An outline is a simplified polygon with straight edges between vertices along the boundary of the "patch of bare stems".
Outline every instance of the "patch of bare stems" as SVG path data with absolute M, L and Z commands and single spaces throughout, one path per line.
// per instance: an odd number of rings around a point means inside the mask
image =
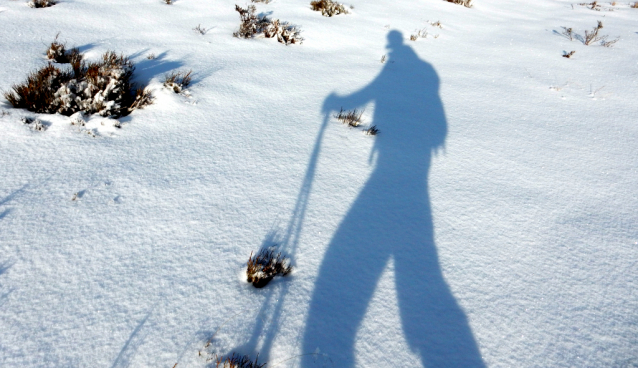
M 445 0 L 445 1 L 456 4 L 466 6 L 464 7 L 471 8 L 472 6 L 472 1 L 474 0 Z
M 232 34 L 235 37 L 248 39 L 262 36 L 266 38 L 276 38 L 278 42 L 282 43 L 286 45 L 293 44 L 301 44 L 303 40 L 298 29 L 286 22 L 282 22 L 277 19 L 272 20 L 264 15 L 255 15 L 256 9 L 254 5 L 249 5 L 245 10 L 236 4 L 236 10 L 240 15 L 240 29 Z
M 579 3 L 578 5 L 586 7 L 592 10 L 599 11 L 600 11 L 601 7 L 596 0 L 591 3 Z
M 192 70 L 187 71 L 183 71 L 173 72 L 166 75 L 165 79 L 163 84 L 165 88 L 172 89 L 176 93 L 180 93 L 185 88 L 189 86 L 192 81 L 191 73 L 192 75 Z
M 426 29 L 424 28 L 425 29 L 417 30 L 416 33 L 411 35 L 410 38 L 411 41 L 415 41 L 419 39 L 420 38 L 427 38 L 428 33 Z
M 280 252 L 275 254 L 275 248 L 263 248 L 254 257 L 252 251 L 247 264 L 247 280 L 252 283 L 254 287 L 261 288 L 265 286 L 276 276 L 287 276 L 292 270 L 292 266 L 290 266 L 287 257 L 282 255 Z
M 373 135 L 373 136 L 378 134 L 379 133 L 379 129 L 375 126 L 377 125 L 374 125 L 369 128 L 365 130 L 364 131 L 366 135 Z
M 57 4 L 57 1 L 51 0 L 32 0 L 27 3 L 28 7 L 37 8 L 41 8 L 50 7 Z
M 258 356 L 253 362 L 249 356 L 232 353 L 231 356 L 222 357 L 218 357 L 215 362 L 216 363 L 215 368 L 260 368 L 264 367 L 267 363 L 259 364 L 258 361 Z
M 361 118 L 363 113 L 363 111 L 360 112 L 355 109 L 351 111 L 344 111 L 342 107 L 339 112 L 333 116 L 338 120 L 347 125 L 351 127 L 358 127 L 362 122 Z
M 601 45 L 605 47 L 613 47 L 614 44 L 619 41 L 619 38 L 609 41 L 607 41 L 608 37 L 607 35 L 600 35 L 599 32 L 603 27 L 603 23 L 601 21 L 597 21 L 597 26 L 593 27 L 591 31 L 585 30 L 585 36 L 583 37 L 575 33 L 572 28 L 563 27 L 561 34 L 567 38 L 572 42 L 575 38 L 580 40 L 584 45 L 589 45 L 596 42 L 600 42 Z
M 200 24 L 192 29 L 202 35 L 206 35 L 205 34 L 207 31 L 207 29 L 202 27 L 201 28 L 201 24 Z
M 342 14 L 348 14 L 348 12 L 344 5 L 331 0 L 315 0 L 310 3 L 312 11 L 320 11 L 323 16 L 331 17 L 335 15 Z
M 52 44 L 54 49 L 47 53 L 52 59 L 60 62 L 67 61 L 70 67 L 59 67 L 50 63 L 46 66 L 29 74 L 25 83 L 13 85 L 11 90 L 3 94 L 13 107 L 26 109 L 38 113 L 57 113 L 67 116 L 80 112 L 116 118 L 130 114 L 134 110 L 143 107 L 152 103 L 152 97 L 149 91 L 143 87 L 137 87 L 131 80 L 135 68 L 133 64 L 127 57 L 108 51 L 102 56 L 102 60 L 95 62 L 85 62 L 80 54 L 74 51 L 68 52 L 56 41 Z

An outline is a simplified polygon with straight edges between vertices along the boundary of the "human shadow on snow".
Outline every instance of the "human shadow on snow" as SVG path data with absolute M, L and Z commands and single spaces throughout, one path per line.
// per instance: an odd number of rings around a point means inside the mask
M 426 367 L 485 367 L 465 314 L 456 301 L 443 277 L 437 256 L 428 186 L 428 175 L 432 157 L 444 146 L 447 130 L 445 114 L 439 95 L 439 78 L 432 66 L 420 59 L 410 47 L 404 44 L 402 34 L 396 30 L 388 33 L 388 59 L 379 75 L 369 85 L 347 96 L 329 95 L 323 103 L 324 121 L 317 135 L 315 144 L 288 228 L 278 244 L 294 260 L 303 224 L 329 114 L 333 111 L 359 109 L 372 102 L 375 106 L 373 122 L 379 129 L 370 158 L 374 170 L 330 241 L 315 282 L 302 341 L 301 367 L 315 367 L 317 361 L 341 367 L 355 367 L 355 344 L 358 331 L 381 275 L 391 258 L 394 262 L 395 285 L 404 336 L 412 350 Z M 273 341 L 282 327 L 284 301 L 289 288 L 288 283 L 283 282 L 267 294 L 248 343 L 238 349 L 245 353 L 260 353 L 260 361 L 268 362 Z M 263 342 L 258 350 L 258 339 Z
M 443 277 L 437 254 L 428 188 L 428 177 L 432 156 L 443 148 L 447 132 L 446 116 L 439 95 L 439 79 L 433 67 L 420 59 L 410 47 L 404 44 L 402 33 L 392 30 L 387 36 L 388 60 L 380 73 L 371 83 L 350 95 L 340 96 L 333 93 L 326 98 L 323 105 L 323 113 L 360 108 L 371 102 L 375 105 L 373 122 L 379 129 L 370 158 L 374 168 L 363 188 L 342 221 L 329 244 L 315 281 L 303 338 L 302 353 L 320 351 L 327 354 L 340 367 L 355 367 L 355 344 L 358 331 L 381 275 L 391 258 L 394 262 L 395 285 L 404 336 L 412 351 L 419 356 L 425 367 L 485 367 L 465 314 L 456 301 Z M 304 355 L 301 367 L 312 367 L 316 356 Z

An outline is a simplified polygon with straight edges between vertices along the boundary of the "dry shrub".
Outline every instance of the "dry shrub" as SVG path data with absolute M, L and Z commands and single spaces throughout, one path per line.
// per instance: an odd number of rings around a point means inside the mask
M 28 75 L 26 82 L 13 86 L 11 91 L 5 93 L 4 97 L 16 108 L 22 108 L 38 113 L 58 113 L 68 116 L 78 112 L 116 118 L 127 115 L 134 110 L 152 103 L 152 98 L 149 91 L 144 88 L 138 88 L 131 81 L 135 65 L 126 57 L 109 51 L 102 56 L 102 61 L 85 63 L 80 56 L 71 62 L 71 68 L 62 69 L 50 64 Z
M 361 118 L 363 111 L 359 112 L 355 109 L 351 111 L 345 111 L 341 108 L 339 113 L 333 116 L 338 120 L 347 125 L 353 127 L 358 127 L 362 122 Z
M 280 252 L 275 255 L 275 248 L 262 248 L 254 258 L 252 251 L 247 264 L 247 280 L 252 283 L 254 287 L 261 288 L 267 285 L 274 277 L 279 275 L 284 276 L 288 275 L 292 270 L 292 266 L 290 266 L 287 257 L 282 255 Z
M 57 4 L 57 1 L 51 0 L 31 0 L 26 4 L 30 7 L 35 8 L 41 8 L 50 7 Z
M 635 4 L 630 5 L 631 8 L 638 8 L 638 2 L 633 3 Z
M 278 42 L 283 43 L 287 45 L 296 43 L 301 44 L 303 39 L 300 35 L 300 31 L 295 27 L 285 22 L 282 22 L 277 19 L 272 20 L 265 16 L 255 15 L 256 9 L 254 5 L 249 5 L 245 10 L 236 4 L 236 10 L 240 15 L 240 27 L 238 31 L 233 33 L 233 37 L 244 38 L 254 38 L 261 35 L 267 38 L 277 38 Z
M 344 5 L 343 5 L 331 0 L 318 0 L 314 1 L 311 1 L 310 5 L 312 10 L 317 11 L 321 11 L 323 16 L 331 17 L 335 15 L 342 14 L 349 14 Z
M 192 75 L 192 69 L 187 72 L 183 71 L 184 72 L 174 72 L 166 75 L 165 80 L 163 84 L 166 88 L 172 89 L 175 93 L 179 93 L 185 88 L 189 86 L 192 80 L 191 73 Z
M 468 8 L 472 7 L 472 4 L 471 4 L 473 0 L 445 0 L 445 1 L 460 5 L 462 5 Z

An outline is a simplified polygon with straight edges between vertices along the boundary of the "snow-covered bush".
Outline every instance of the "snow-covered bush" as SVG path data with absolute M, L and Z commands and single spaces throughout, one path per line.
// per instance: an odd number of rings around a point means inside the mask
M 37 118 L 29 117 L 24 117 L 20 120 L 23 124 L 31 126 L 32 129 L 36 131 L 43 131 L 47 129 L 47 125 L 45 125 L 42 121 Z
M 189 72 L 174 72 L 166 75 L 163 85 L 167 88 L 172 89 L 175 93 L 179 93 L 190 84 L 192 80 L 191 76 L 192 70 L 187 71 Z
M 29 6 L 33 8 L 40 8 L 49 7 L 57 4 L 57 2 L 53 0 L 31 0 L 26 4 Z
M 343 5 L 331 0 L 314 0 L 316 1 L 311 1 L 310 5 L 312 10 L 317 11 L 321 11 L 323 16 L 331 17 L 335 15 L 342 14 L 349 14 L 344 5 Z
M 245 10 L 236 4 L 236 11 L 239 12 L 241 21 L 239 30 L 233 33 L 233 37 L 244 38 L 254 38 L 261 35 L 267 38 L 277 37 L 278 42 L 286 44 L 300 44 L 303 40 L 298 29 L 285 22 L 282 22 L 277 19 L 272 20 L 263 15 L 255 15 L 256 9 L 254 5 L 249 5 Z
M 445 0 L 445 1 L 460 5 L 462 5 L 469 8 L 472 7 L 472 4 L 471 4 L 473 0 Z
M 290 266 L 287 257 L 278 252 L 275 256 L 275 248 L 265 248 L 260 250 L 258 254 L 253 257 L 252 251 L 247 264 L 247 280 L 253 284 L 256 288 L 261 288 L 267 285 L 274 277 L 279 275 L 284 276 L 288 275 L 292 270 L 292 266 Z
M 39 113 L 58 113 L 69 116 L 79 111 L 89 114 L 97 114 L 108 117 L 118 117 L 127 115 L 135 109 L 140 108 L 151 103 L 152 99 L 149 91 L 144 88 L 136 88 L 131 79 L 134 69 L 134 65 L 128 58 L 110 51 L 104 54 L 101 61 L 86 63 L 80 57 L 71 63 L 71 68 L 62 69 L 50 64 L 28 75 L 25 83 L 13 86 L 11 91 L 5 93 L 4 97 L 16 108 L 22 108 Z

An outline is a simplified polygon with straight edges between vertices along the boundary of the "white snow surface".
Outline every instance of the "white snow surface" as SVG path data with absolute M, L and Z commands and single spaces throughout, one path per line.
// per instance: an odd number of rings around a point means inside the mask
M 309 1 L 283 0 L 255 4 L 258 12 L 300 27 L 304 43 L 286 46 L 273 39 L 233 39 L 240 22 L 234 1 L 156 0 L 61 0 L 54 7 L 33 9 L 23 1 L 0 1 L 0 90 L 6 91 L 46 64 L 45 53 L 57 32 L 68 47 L 77 46 L 89 61 L 110 50 L 129 55 L 137 67 L 133 79 L 150 87 L 156 102 L 117 121 L 99 116 L 85 117 L 86 125 L 71 124 L 71 117 L 33 113 L 0 104 L 0 367 L 174 367 L 208 367 L 215 354 L 245 353 L 273 367 L 638 367 L 638 11 L 625 2 L 603 3 L 599 12 L 566 0 L 507 1 L 476 0 L 470 9 L 444 1 L 372 0 L 351 3 L 350 14 L 327 17 L 310 10 Z M 294 273 L 257 290 L 245 281 L 244 269 L 250 252 L 276 243 L 292 260 Z M 348 101 L 364 111 L 364 127 L 376 124 L 381 133 L 372 137 L 324 116 Z M 590 45 L 559 35 L 565 26 L 582 35 L 602 20 L 601 34 L 620 39 L 613 47 Z M 194 78 L 186 93 L 176 94 L 162 87 L 165 73 L 193 69 Z M 402 50 L 412 50 L 421 62 L 393 56 L 392 30 L 403 33 Z M 426 129 L 440 97 L 443 131 Z M 38 117 L 47 130 L 39 131 L 19 122 L 23 116 Z M 410 42 L 409 36 L 426 27 L 429 37 Z M 402 89 L 400 82 L 428 75 L 425 85 L 419 80 Z M 356 99 L 357 91 L 368 91 L 377 99 Z M 203 36 L 192 29 L 198 25 L 208 30 Z M 428 143 L 438 131 L 443 142 Z M 405 263 L 413 255 L 423 266 Z M 384 78 L 395 75 L 398 88 Z M 560 56 L 575 49 L 572 59 Z

